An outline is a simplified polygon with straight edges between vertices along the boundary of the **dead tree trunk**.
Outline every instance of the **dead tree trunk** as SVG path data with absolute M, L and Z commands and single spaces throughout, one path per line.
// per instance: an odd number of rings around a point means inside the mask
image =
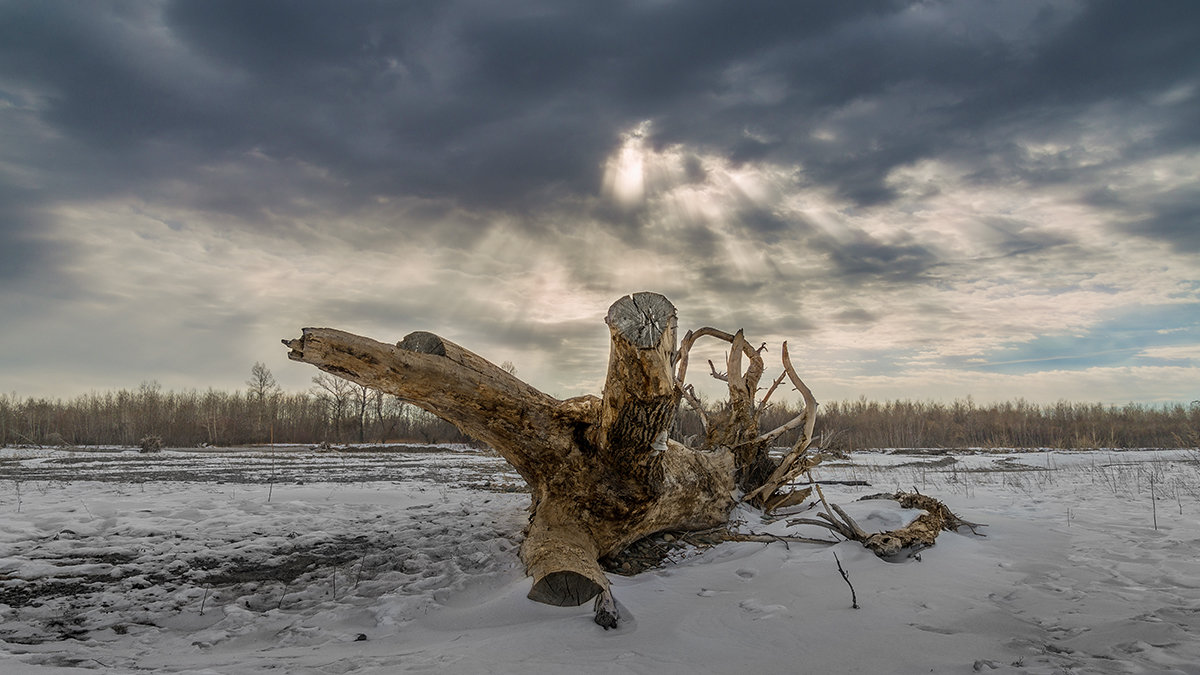
M 616 613 L 599 558 L 618 552 L 633 542 L 656 532 L 712 528 L 724 524 L 739 497 L 769 508 L 798 501 L 796 493 L 778 491 L 813 462 L 805 453 L 812 434 L 816 403 L 791 366 L 784 344 L 784 372 L 758 404 L 754 401 L 763 371 L 762 348 L 752 349 L 740 331 L 733 335 L 708 328 L 688 333 L 677 352 L 675 307 L 664 297 L 654 293 L 637 293 L 614 302 L 606 318 L 612 341 L 604 394 L 560 400 L 546 395 L 474 353 L 428 332 L 415 332 L 394 346 L 329 328 L 304 328 L 301 338 L 283 341 L 291 350 L 289 357 L 358 383 L 398 396 L 457 425 L 464 433 L 490 445 L 514 466 L 533 490 L 530 523 L 519 554 L 534 582 L 528 597 L 552 605 L 577 605 L 599 595 L 597 622 L 615 625 Z M 730 406 L 712 419 L 704 418 L 706 437 L 701 447 L 689 448 L 667 438 L 682 396 L 696 405 L 695 393 L 684 383 L 688 352 L 697 338 L 709 336 L 731 343 L 725 373 L 712 372 L 729 383 Z M 800 416 L 775 430 L 760 434 L 757 421 L 769 398 L 786 377 L 804 394 L 806 409 Z M 803 426 L 800 440 L 781 463 L 767 455 L 768 446 L 784 432 Z

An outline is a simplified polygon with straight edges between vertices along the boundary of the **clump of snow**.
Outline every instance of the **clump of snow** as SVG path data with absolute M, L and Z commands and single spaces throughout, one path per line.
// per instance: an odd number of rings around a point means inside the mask
M 986 537 L 944 532 L 934 548 L 902 565 L 882 561 L 857 544 L 733 543 L 679 552 L 661 569 L 611 580 L 623 621 L 611 632 L 592 624 L 590 607 L 558 608 L 533 603 L 517 552 L 529 505 L 504 462 L 461 447 L 443 452 L 383 453 L 365 449 L 339 456 L 295 450 L 273 458 L 269 452 L 167 452 L 153 457 L 104 452 L 105 461 L 64 461 L 87 453 L 0 449 L 0 672 L 346 673 L 385 673 L 431 669 L 451 673 L 999 672 L 1196 673 L 1200 657 L 1200 521 L 1200 461 L 1188 451 L 1000 453 L 921 457 L 866 453 L 818 472 L 818 479 L 864 481 L 870 485 L 826 485 L 823 492 L 867 529 L 893 529 L 916 515 L 890 501 L 857 498 L 902 488 L 935 495 L 966 520 L 987 523 Z M 742 532 L 830 537 L 820 527 L 804 530 L 742 508 L 734 515 Z M 862 609 L 850 609 L 850 593 L 833 560 L 835 551 L 849 574 Z

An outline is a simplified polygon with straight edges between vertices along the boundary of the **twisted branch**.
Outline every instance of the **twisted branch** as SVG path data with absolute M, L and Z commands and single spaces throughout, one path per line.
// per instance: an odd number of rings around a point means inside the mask
M 782 345 L 782 361 L 785 373 L 797 390 L 801 392 L 805 402 L 805 408 L 801 413 L 777 428 L 758 437 L 754 442 L 769 443 L 790 430 L 804 424 L 804 431 L 787 455 L 786 455 L 766 482 L 742 498 L 747 501 L 756 499 L 764 503 L 770 501 L 774 492 L 801 474 L 809 470 L 820 461 L 819 457 L 805 456 L 812 439 L 818 403 L 810 390 L 799 377 L 792 365 L 786 341 Z

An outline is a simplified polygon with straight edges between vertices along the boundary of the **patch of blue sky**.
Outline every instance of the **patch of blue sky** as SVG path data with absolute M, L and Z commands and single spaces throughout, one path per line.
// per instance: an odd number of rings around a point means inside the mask
M 1094 367 L 1165 365 L 1187 365 L 1200 359 L 1200 302 L 1177 305 L 1158 305 L 1124 309 L 1084 332 L 1047 334 L 1026 342 L 1017 343 L 974 357 L 957 357 L 945 365 L 997 373 L 1022 374 L 1052 370 L 1082 370 Z

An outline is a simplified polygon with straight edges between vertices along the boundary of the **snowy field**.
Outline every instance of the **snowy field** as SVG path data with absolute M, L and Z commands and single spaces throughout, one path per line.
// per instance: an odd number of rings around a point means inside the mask
M 854 501 L 863 495 L 914 488 L 941 499 L 965 520 L 986 523 L 985 536 L 946 533 L 917 560 L 882 562 L 857 544 L 728 543 L 704 550 L 676 549 L 664 567 L 632 577 L 611 576 L 624 622 L 608 632 L 593 623 L 590 608 L 558 608 L 532 603 L 517 554 L 528 498 L 504 461 L 461 446 L 332 452 L 278 450 L 133 452 L 0 449 L 0 674 L 89 672 L 250 673 L 736 673 L 1200 673 L 1200 452 L 1184 451 L 909 454 L 865 453 L 819 468 L 821 481 L 863 481 L 871 485 L 828 485 L 824 492 L 863 523 L 893 528 L 906 517 L 893 501 Z M 749 511 L 739 513 L 744 532 L 784 533 L 786 520 L 766 523 Z M 837 571 L 835 552 L 850 575 L 861 609 L 851 609 L 850 589 Z M 797 534 L 829 536 L 811 528 Z

